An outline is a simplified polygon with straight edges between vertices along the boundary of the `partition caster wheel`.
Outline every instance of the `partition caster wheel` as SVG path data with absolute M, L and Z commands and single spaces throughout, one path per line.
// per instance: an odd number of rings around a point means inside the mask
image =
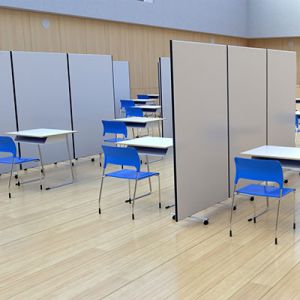
M 24 171 L 27 171 L 29 169 L 25 168 Z
M 96 160 L 93 158 L 91 158 L 91 162 L 94 162 Z
M 54 162 L 54 165 L 57 165 L 57 162 Z
M 236 204 L 234 207 L 233 205 L 233 210 L 235 211 L 237 209 Z
M 173 220 L 176 220 L 176 218 L 174 214 L 172 217 Z
M 254 201 L 254 197 L 252 197 L 254 196 L 250 197 L 250 201 Z
M 209 224 L 209 220 L 207 219 L 208 220 L 204 220 L 203 223 L 204 225 L 208 225 Z
M 286 185 L 288 183 L 288 179 L 285 179 L 284 182 Z
M 18 175 L 17 174 L 14 176 L 16 180 L 17 178 L 18 180 Z
M 72 162 L 71 165 L 74 166 L 74 162 Z
M 21 185 L 19 181 L 16 183 L 16 186 L 20 186 Z

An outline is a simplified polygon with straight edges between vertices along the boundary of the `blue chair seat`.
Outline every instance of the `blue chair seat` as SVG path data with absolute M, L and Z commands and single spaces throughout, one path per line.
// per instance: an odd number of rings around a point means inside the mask
M 251 185 L 244 186 L 240 188 L 236 191 L 238 194 L 243 194 L 256 196 L 267 197 L 276 198 L 280 198 L 280 188 L 274 186 L 270 186 L 255 184 L 249 184 Z M 288 194 L 295 191 L 295 189 L 291 188 L 283 188 L 282 191 L 282 197 L 283 197 Z
M 147 178 L 158 175 L 160 174 L 156 172 L 138 172 L 134 170 L 127 169 L 123 169 L 121 170 L 105 174 L 106 177 L 110 177 L 126 179 L 135 180 L 135 179 L 139 180 Z M 137 175 L 138 173 L 138 177 L 136 177 Z
M 11 157 L 4 157 L 0 158 L 0 163 L 3 164 L 19 164 L 31 162 L 36 162 L 40 160 L 37 158 L 29 158 L 15 157 L 13 160 L 13 157 L 9 156 Z
M 108 139 L 105 139 L 104 142 L 115 143 L 127 140 L 127 138 L 112 138 Z

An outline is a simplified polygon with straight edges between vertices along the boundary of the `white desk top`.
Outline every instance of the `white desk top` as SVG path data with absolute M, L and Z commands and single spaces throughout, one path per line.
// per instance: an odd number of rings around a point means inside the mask
M 147 96 L 152 97 L 159 97 L 159 94 L 146 94 Z
M 155 137 L 148 136 L 146 137 L 137 138 L 120 142 L 119 142 L 116 144 L 131 146 L 143 147 L 156 148 L 166 149 L 172 147 L 173 145 L 173 138 Z
M 147 123 L 156 122 L 164 120 L 163 118 L 158 118 L 142 117 L 130 117 L 126 118 L 119 118 L 114 120 L 126 122 L 139 123 L 143 124 Z
M 148 103 L 154 102 L 158 99 L 129 99 L 135 102 L 140 102 L 145 103 L 149 102 Z
M 74 133 L 76 133 L 76 131 L 69 130 L 49 129 L 42 128 L 38 129 L 34 129 L 11 132 L 9 132 L 6 134 L 12 135 L 28 137 L 40 138 L 44 138 L 61 135 L 66 135 Z
M 283 159 L 296 160 L 300 160 L 300 148 L 295 147 L 291 147 L 271 146 L 261 146 L 241 153 L 242 155 L 246 155 L 258 157 L 272 158 Z
M 159 105 L 136 105 L 138 106 L 134 106 L 142 109 L 159 109 L 162 107 Z
M 295 114 L 299 116 L 300 115 L 300 111 L 295 111 Z

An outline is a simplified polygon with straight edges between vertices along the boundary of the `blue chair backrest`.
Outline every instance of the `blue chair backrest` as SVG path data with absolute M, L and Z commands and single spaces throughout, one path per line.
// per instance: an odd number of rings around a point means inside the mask
M 142 109 L 138 107 L 129 107 L 127 108 L 126 109 L 126 117 L 143 117 L 144 115 Z
M 262 181 L 273 182 L 278 183 L 279 187 L 283 189 L 283 173 L 282 168 L 280 162 L 276 160 L 254 159 L 235 157 L 236 172 L 235 179 L 235 184 L 237 184 L 240 179 L 244 179 L 258 181 Z
M 297 130 L 299 127 L 299 116 L 297 115 L 295 115 L 295 126 Z
M 107 146 L 103 145 L 102 147 L 104 152 L 104 169 L 109 164 L 124 166 L 128 166 L 135 167 L 136 171 L 140 172 L 140 159 L 136 149 L 131 147 L 119 147 Z
M 127 137 L 127 128 L 125 123 L 121 121 L 102 120 L 103 128 L 103 136 L 107 134 L 121 134 L 125 137 Z
M 135 106 L 135 102 L 132 100 L 120 100 L 121 108 L 125 108 L 126 109 L 127 107 L 131 107 Z
M 16 147 L 16 146 L 12 138 L 10 137 L 4 136 L 0 136 L 0 152 L 9 153 L 10 153 L 14 156 L 12 157 L 16 157 L 16 152 L 17 154 Z
M 149 96 L 144 94 L 138 94 L 137 97 L 139 99 L 149 99 Z

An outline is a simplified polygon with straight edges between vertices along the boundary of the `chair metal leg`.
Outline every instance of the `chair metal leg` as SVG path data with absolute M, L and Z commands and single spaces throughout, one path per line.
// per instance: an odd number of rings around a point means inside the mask
M 278 238 L 277 236 L 278 224 L 279 214 L 280 208 L 280 204 L 281 196 L 278 201 L 277 214 L 276 218 L 275 233 L 275 243 L 277 246 L 278 242 Z
M 293 192 L 293 196 L 294 200 L 293 198 L 294 202 L 294 209 L 293 220 L 294 218 L 293 223 L 293 228 L 295 231 L 296 227 L 296 200 L 295 191 Z
M 235 193 L 236 187 L 236 186 L 235 184 L 232 198 L 232 201 L 231 211 L 230 218 L 230 230 L 229 234 L 231 238 L 232 236 L 232 226 L 233 212 L 235 204 L 234 204 L 236 192 Z
M 256 216 L 257 218 L 256 214 L 256 211 L 255 198 L 252 202 L 253 208 L 253 222 L 256 223 Z
M 9 192 L 9 197 L 11 200 L 11 181 L 13 172 L 14 164 L 13 162 L 11 165 L 10 175 L 8 188 Z
M 128 184 L 129 190 L 128 188 L 129 194 L 129 199 L 128 197 L 129 202 L 128 200 L 129 204 L 131 201 L 131 187 L 130 180 L 128 180 Z
M 136 195 L 137 184 L 138 180 L 137 179 L 135 180 L 134 191 L 133 198 L 131 203 L 132 205 L 132 220 L 136 219 L 135 218 L 134 211 L 134 207 Z
M 159 207 L 161 210 L 162 205 L 161 207 L 161 188 L 160 179 L 160 175 L 157 176 L 158 180 L 158 185 L 159 199 Z
M 100 205 L 102 193 L 103 185 L 105 176 L 104 174 L 104 170 L 101 178 L 100 190 L 99 192 L 98 207 L 98 213 L 101 214 L 101 205 Z

